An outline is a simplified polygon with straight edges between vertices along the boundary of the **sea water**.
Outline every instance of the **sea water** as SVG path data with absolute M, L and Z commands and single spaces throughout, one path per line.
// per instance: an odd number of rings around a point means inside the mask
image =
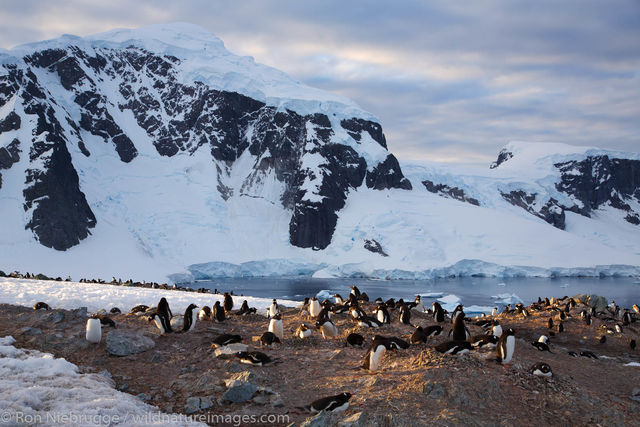
M 392 297 L 412 301 L 416 295 L 421 295 L 425 307 L 429 307 L 433 301 L 438 300 L 447 309 L 451 309 L 459 303 L 464 304 L 466 313 L 490 312 L 493 307 L 501 308 L 507 304 L 522 302 L 526 305 L 537 300 L 538 298 L 572 296 L 579 294 L 594 294 L 606 297 L 609 301 L 613 300 L 623 308 L 630 308 L 634 304 L 640 304 L 640 278 L 499 278 L 469 277 L 423 281 L 399 280 L 343 279 L 318 279 L 306 277 L 268 277 L 264 278 L 230 278 L 196 282 L 189 286 L 226 292 L 233 291 L 235 295 L 302 300 L 306 297 L 317 296 L 321 299 L 337 293 L 347 298 L 351 286 L 355 285 L 363 292 L 367 293 L 371 301 L 379 297 L 385 300 Z

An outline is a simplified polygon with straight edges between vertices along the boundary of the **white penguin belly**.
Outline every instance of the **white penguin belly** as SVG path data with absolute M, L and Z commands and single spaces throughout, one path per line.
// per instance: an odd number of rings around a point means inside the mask
M 386 350 L 385 346 L 379 345 L 370 355 L 369 366 L 369 370 L 372 371 L 376 371 L 378 368 L 381 362 L 383 357 Z
M 515 337 L 511 336 L 508 336 L 506 340 L 505 346 L 506 348 L 506 354 L 503 355 L 503 363 L 507 363 L 511 361 L 514 353 L 515 347 Z

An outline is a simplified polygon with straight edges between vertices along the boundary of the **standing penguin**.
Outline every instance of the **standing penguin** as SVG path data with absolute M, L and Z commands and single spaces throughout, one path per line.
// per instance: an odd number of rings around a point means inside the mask
M 312 297 L 309 303 L 309 313 L 312 318 L 317 318 L 320 313 L 321 309 L 322 309 L 320 304 L 316 297 Z
M 187 308 L 184 314 L 183 331 L 184 332 L 192 331 L 195 326 L 198 317 L 198 313 L 195 309 L 198 307 L 194 304 L 190 304 Z
M 378 305 L 374 311 L 379 322 L 383 324 L 390 324 L 391 322 L 389 314 L 385 303 L 381 303 L 383 304 Z
M 500 337 L 502 336 L 503 331 L 501 326 L 498 320 L 497 319 L 493 319 L 495 320 L 492 320 L 492 325 L 491 334 L 499 338 Z
M 433 312 L 433 317 L 436 322 L 444 322 L 445 318 L 445 315 L 444 310 L 440 304 L 436 301 L 435 300 L 432 304 Z
M 386 350 L 390 349 L 390 344 L 387 339 L 381 338 L 377 338 L 379 339 L 374 339 L 372 343 L 364 357 L 363 364 L 361 368 L 369 371 L 373 372 L 377 371 L 379 367 L 384 355 Z
M 361 293 L 357 286 L 353 285 L 354 286 L 350 286 L 351 290 L 350 294 L 354 295 L 354 296 L 356 299 L 360 297 Z
M 497 361 L 503 364 L 510 363 L 513 357 L 515 349 L 515 331 L 510 328 L 503 332 L 503 333 L 499 340 L 496 348 L 497 356 Z
M 164 315 L 159 315 L 156 311 L 147 318 L 149 322 L 153 321 L 160 330 L 162 336 L 163 334 L 173 332 L 169 319 Z
M 400 323 L 407 325 L 411 324 L 410 323 L 411 316 L 411 312 L 407 304 L 403 302 L 400 307 L 399 312 L 399 319 Z
M 461 315 L 459 314 L 463 313 L 463 305 L 459 304 L 458 304 L 455 308 L 451 315 L 451 321 L 453 324 L 458 315 Z
M 218 322 L 223 322 L 226 318 L 225 312 L 223 307 L 221 306 L 220 301 L 216 301 L 213 307 L 213 319 Z
M 230 313 L 233 308 L 234 302 L 233 304 L 233 299 L 229 293 L 225 292 L 224 295 L 224 310 L 228 313 Z
M 157 308 L 157 313 L 160 315 L 165 315 L 170 321 L 173 316 L 166 298 L 162 297 L 159 302 Z
M 270 319 L 269 328 L 268 326 L 268 331 L 271 332 L 281 340 L 285 339 L 284 338 L 283 323 L 282 318 L 280 314 L 276 314 L 275 316 Z
M 456 316 L 453 324 L 452 331 L 454 341 L 466 341 L 470 336 L 469 330 L 465 327 L 464 318 L 465 317 L 464 312 L 460 311 Z
M 276 314 L 280 314 L 280 309 L 275 298 L 272 301 L 272 303 L 268 309 L 268 318 L 274 317 Z

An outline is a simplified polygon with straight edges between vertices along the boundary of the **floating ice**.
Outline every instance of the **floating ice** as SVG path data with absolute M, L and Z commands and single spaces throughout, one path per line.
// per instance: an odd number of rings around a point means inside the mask
M 441 304 L 441 305 L 445 310 L 449 311 L 453 311 L 456 307 L 461 301 L 461 299 L 457 296 L 453 294 L 448 294 L 450 295 L 447 295 L 437 299 Z
M 512 304 L 521 303 L 523 302 L 521 298 L 515 294 L 505 293 L 497 295 L 490 297 L 496 300 L 495 302 L 497 303 L 504 304 Z

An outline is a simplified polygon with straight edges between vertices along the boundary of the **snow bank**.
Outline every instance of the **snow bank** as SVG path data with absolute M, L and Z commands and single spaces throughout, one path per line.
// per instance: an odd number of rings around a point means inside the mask
M 67 424 L 88 425 L 205 425 L 198 423 L 191 423 L 182 415 L 161 413 L 157 408 L 146 404 L 134 396 L 115 390 L 113 382 L 105 375 L 80 373 L 78 367 L 62 358 L 56 358 L 50 354 L 32 350 L 26 351 L 12 346 L 15 341 L 11 336 L 0 338 L 0 408 L 2 408 L 2 423 L 13 425 L 33 424 L 46 425 L 63 425 Z
M 134 306 L 140 304 L 155 306 L 162 297 L 166 298 L 175 314 L 184 312 L 191 302 L 201 307 L 205 305 L 212 306 L 217 301 L 223 302 L 223 296 L 219 295 L 179 291 L 85 283 L 48 281 L 6 278 L 0 278 L 0 303 L 13 304 L 32 307 L 35 302 L 42 301 L 48 303 L 52 308 L 75 309 L 79 307 L 87 307 L 89 312 L 95 312 L 101 309 L 109 310 L 113 307 L 119 307 L 123 312 L 127 312 Z M 233 296 L 234 306 L 239 307 L 246 298 L 250 307 L 255 307 L 263 314 L 270 305 L 272 300 L 268 298 Z M 296 306 L 299 302 L 288 300 L 277 300 L 283 306 Z

